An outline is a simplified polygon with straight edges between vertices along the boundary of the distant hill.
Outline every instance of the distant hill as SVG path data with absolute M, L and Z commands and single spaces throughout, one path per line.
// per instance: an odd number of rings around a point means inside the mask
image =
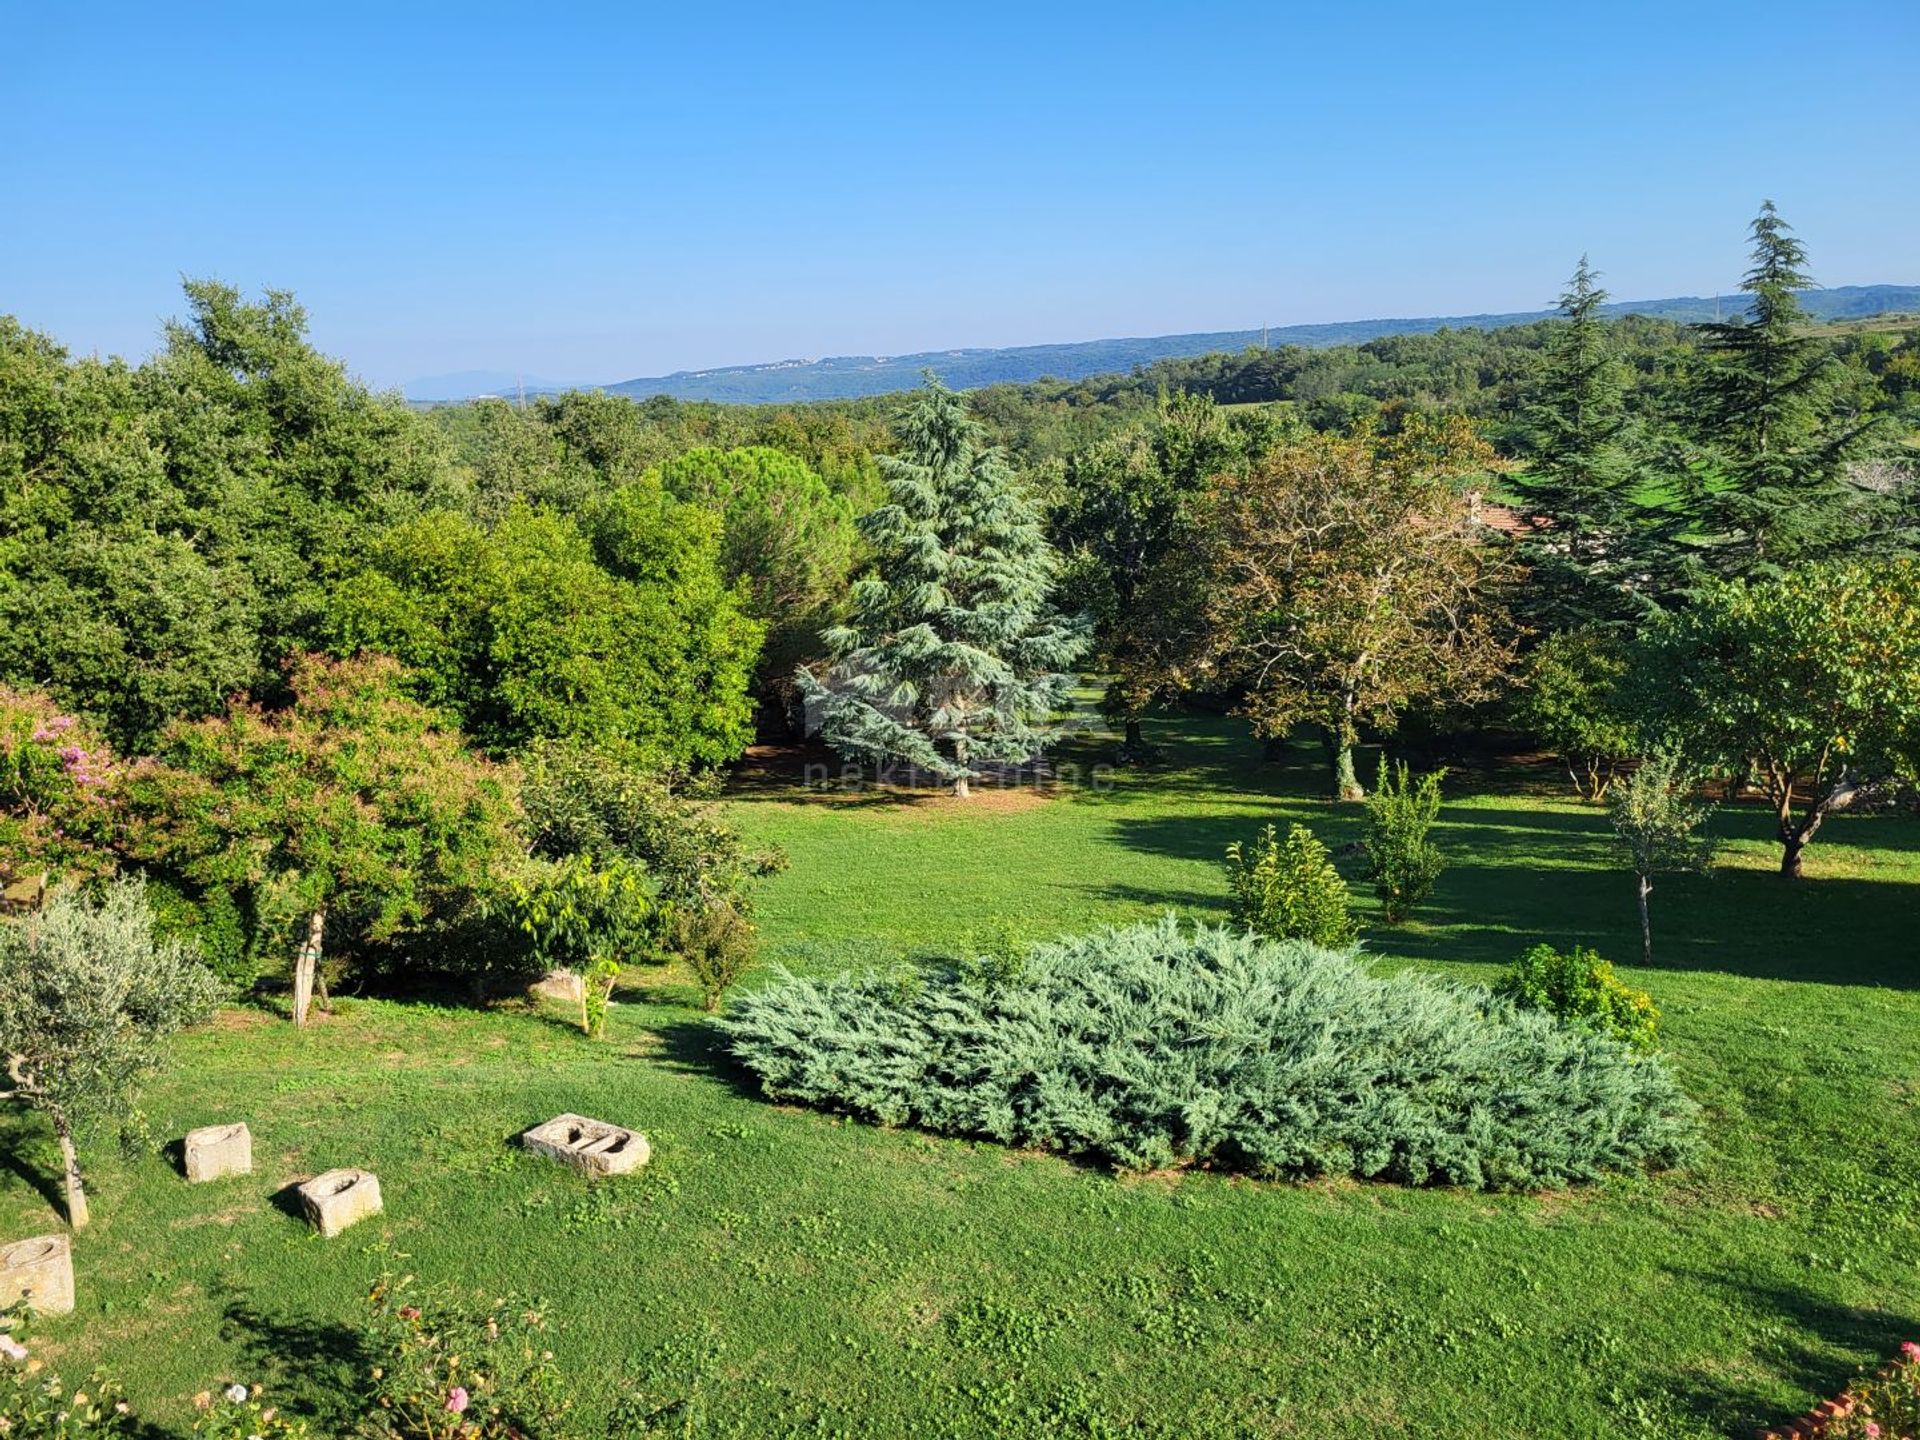
M 562 384 L 504 371 L 471 370 L 420 378 L 406 383 L 401 391 L 409 402 L 434 403 L 460 400 L 490 395 L 509 397 L 522 393 L 550 393 L 568 388 Z
M 1392 335 L 1429 333 L 1446 328 L 1494 328 L 1532 323 L 1552 316 L 1550 310 L 1497 314 L 1368 320 L 1141 338 L 1112 339 L 1005 348 L 954 349 L 895 356 L 833 357 L 718 368 L 627 380 L 600 388 L 635 398 L 657 395 L 735 403 L 772 403 L 851 398 L 900 391 L 918 384 L 923 370 L 931 369 L 959 390 L 1049 378 L 1068 380 L 1128 371 L 1158 360 L 1269 345 L 1319 348 L 1357 343 Z M 1920 310 L 1920 286 L 1874 285 L 1810 290 L 1801 298 L 1814 318 L 1829 321 Z M 1687 323 L 1740 314 L 1746 296 L 1730 295 L 1618 302 L 1606 307 L 1611 315 L 1637 314 Z M 410 400 L 458 399 L 454 393 L 416 394 L 416 384 L 405 388 Z M 492 383 L 465 393 L 512 393 L 512 385 Z M 558 388 L 528 380 L 527 393 Z

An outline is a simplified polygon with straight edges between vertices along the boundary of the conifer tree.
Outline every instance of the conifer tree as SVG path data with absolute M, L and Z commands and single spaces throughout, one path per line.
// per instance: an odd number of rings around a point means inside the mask
M 1625 399 L 1625 368 L 1618 359 L 1602 311 L 1609 297 L 1584 254 L 1559 301 L 1562 320 L 1547 341 L 1544 372 L 1526 416 L 1529 465 L 1513 482 L 1540 525 L 1523 546 L 1532 569 L 1528 609 L 1544 628 L 1625 622 L 1644 608 L 1637 600 L 1666 571 L 1655 552 L 1660 548 L 1659 513 L 1638 505 L 1633 494 L 1637 472 Z
M 1796 293 L 1810 286 L 1805 248 L 1768 200 L 1750 227 L 1753 263 L 1741 286 L 1752 297 L 1745 316 L 1698 326 L 1706 361 L 1694 398 L 1700 436 L 1710 451 L 1696 499 L 1702 519 L 1717 541 L 1712 558 L 1722 572 L 1771 574 L 1800 561 L 1835 553 L 1868 533 L 1874 496 L 1847 482 L 1847 461 L 1863 449 L 1877 421 L 1857 413 L 1843 392 L 1839 365 L 1825 341 L 1807 333 L 1808 317 Z
M 1060 615 L 1050 601 L 1058 561 L 1042 530 L 1037 512 L 996 448 L 987 447 L 963 400 L 930 376 L 898 426 L 900 453 L 880 458 L 887 501 L 859 522 L 875 559 L 873 571 L 853 586 L 851 620 L 825 632 L 833 656 L 823 678 L 804 670 L 797 677 L 813 723 L 835 749 L 886 763 L 895 759 L 945 778 L 964 799 L 982 761 L 1025 761 L 1050 739 L 1052 713 L 1066 700 L 1072 676 L 1061 672 L 1085 650 L 1085 625 Z

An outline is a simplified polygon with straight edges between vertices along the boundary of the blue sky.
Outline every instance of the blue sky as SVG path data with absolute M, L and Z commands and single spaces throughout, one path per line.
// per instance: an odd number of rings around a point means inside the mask
M 84 351 L 146 353 L 186 274 L 294 289 L 311 310 L 316 340 L 377 384 L 476 367 L 587 381 L 778 358 L 1027 343 L 1384 316 L 1522 309 L 1548 303 L 1583 249 L 1622 299 L 1732 288 L 1753 209 L 1771 195 L 1808 244 L 1822 283 L 1920 282 L 1920 3 L 1726 4 L 1023 5 L 76 5 L 0 0 L 0 308 Z

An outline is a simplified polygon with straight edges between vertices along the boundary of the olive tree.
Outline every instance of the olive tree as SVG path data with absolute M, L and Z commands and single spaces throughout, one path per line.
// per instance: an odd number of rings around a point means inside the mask
M 162 1064 L 162 1042 L 173 1033 L 211 1013 L 221 989 L 192 947 L 176 939 L 156 939 L 142 881 L 124 878 L 108 883 L 96 904 L 72 892 L 57 893 L 40 911 L 0 922 L 0 1054 L 6 1058 L 7 1086 L 0 1094 L 47 1115 L 63 1153 L 68 1220 L 76 1230 L 88 1222 L 88 1204 L 75 1144 L 75 1132 L 96 1121 L 132 1119 L 139 1080 Z

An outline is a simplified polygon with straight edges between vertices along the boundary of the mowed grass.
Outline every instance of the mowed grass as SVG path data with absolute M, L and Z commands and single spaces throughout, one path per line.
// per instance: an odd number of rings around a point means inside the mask
M 1695 1170 L 1546 1195 L 1501 1196 L 1335 1183 L 1285 1186 L 1205 1173 L 1131 1178 L 1001 1147 L 847 1123 L 755 1099 L 673 977 L 639 974 L 604 1043 L 587 1043 L 556 1014 L 360 1001 L 303 1035 L 261 1011 L 235 1010 L 180 1045 L 179 1066 L 145 1100 L 155 1135 L 242 1117 L 255 1131 L 256 1176 L 190 1188 L 158 1153 L 98 1157 L 95 1224 L 77 1240 L 81 1310 L 39 1332 L 68 1370 L 110 1363 L 167 1423 L 181 1423 L 194 1390 L 235 1379 L 264 1382 L 281 1401 L 335 1418 L 360 1357 L 352 1329 L 366 1281 L 385 1266 L 474 1291 L 537 1293 L 552 1305 L 554 1350 L 600 1408 L 632 1384 L 663 1398 L 698 1394 L 699 1433 L 742 1435 L 1722 1436 L 1794 1413 L 1920 1331 L 1920 826 L 1896 817 L 1842 818 L 1820 836 L 1798 887 L 1776 879 L 1763 815 L 1742 809 L 1715 820 L 1733 842 L 1721 873 L 1656 888 L 1657 969 L 1642 970 L 1629 881 L 1608 861 L 1603 817 L 1556 795 L 1551 772 L 1468 777 L 1444 813 L 1453 864 L 1422 921 L 1367 936 L 1381 966 L 1415 966 L 1477 983 L 1535 939 L 1593 944 L 1657 996 L 1671 1059 L 1708 1112 L 1709 1154 Z M 1164 767 L 1045 797 L 986 794 L 971 804 L 757 788 L 734 806 L 741 825 L 790 853 L 759 908 L 769 959 L 799 970 L 893 964 L 977 938 L 1053 934 L 1161 912 L 1224 916 L 1220 850 L 1265 823 L 1304 819 L 1336 847 L 1357 833 L 1357 816 L 1322 803 L 1311 749 L 1265 764 L 1238 721 L 1201 719 L 1163 725 Z M 563 1109 L 643 1127 L 656 1156 L 640 1177 L 594 1186 L 521 1155 L 510 1137 Z M 311 1237 L 276 1192 L 336 1163 L 378 1170 L 388 1213 L 330 1243 Z M 0 1236 L 51 1230 L 52 1143 L 36 1124 L 11 1117 L 0 1131 Z

